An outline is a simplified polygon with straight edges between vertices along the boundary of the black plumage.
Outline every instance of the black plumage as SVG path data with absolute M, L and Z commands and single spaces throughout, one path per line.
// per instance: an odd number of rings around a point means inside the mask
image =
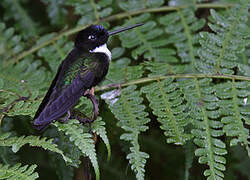
M 133 26 L 126 28 L 121 29 L 110 33 L 100 25 L 93 25 L 79 32 L 76 38 L 75 43 L 75 47 L 62 62 L 58 69 L 57 73 L 48 91 L 38 109 L 34 117 L 34 127 L 39 130 L 45 128 L 53 121 L 61 117 L 71 109 L 78 101 L 80 97 L 85 95 L 86 91 L 87 90 L 95 86 L 103 80 L 106 75 L 108 71 L 109 65 L 111 58 L 111 52 L 107 49 L 106 44 L 110 35 L 112 35 L 122 31 L 136 27 L 143 24 L 138 24 Z

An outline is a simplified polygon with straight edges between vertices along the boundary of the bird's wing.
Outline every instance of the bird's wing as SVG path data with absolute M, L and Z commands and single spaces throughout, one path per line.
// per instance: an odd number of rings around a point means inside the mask
M 81 56 L 82 58 L 76 57 L 73 63 L 71 58 L 71 65 L 68 64 L 67 57 L 64 61 L 59 68 L 56 76 L 52 83 L 52 84 L 47 93 L 36 114 L 34 124 L 37 129 L 40 129 L 46 126 L 54 120 L 60 117 L 68 111 L 71 107 L 75 105 L 84 92 L 92 86 L 95 76 L 93 72 L 89 66 L 85 66 L 83 62 L 92 62 L 91 65 L 94 66 L 97 64 L 89 58 L 89 59 L 85 56 Z
M 35 119 L 34 124 L 36 126 L 41 126 L 46 125 L 50 123 L 54 120 L 60 117 L 66 113 L 70 108 L 76 104 L 79 99 L 89 87 L 90 87 L 94 80 L 94 75 L 92 71 L 86 69 L 85 74 L 83 79 L 79 74 L 75 79 L 68 87 L 63 90 L 60 96 L 55 99 L 55 100 L 45 107 L 41 114 Z
M 53 92 L 55 86 L 58 80 L 59 76 L 60 72 L 61 74 L 62 65 L 63 64 L 61 64 L 58 69 L 57 72 L 57 73 L 50 86 L 50 87 L 42 101 L 42 102 L 39 107 L 35 114 L 34 119 L 36 119 L 40 114 L 48 103 L 50 99 L 51 95 Z
M 69 64 L 73 61 L 78 58 L 79 54 L 77 50 L 78 49 L 73 49 L 69 54 L 62 62 L 58 68 L 56 75 L 51 84 L 50 87 L 45 96 L 36 113 L 34 117 L 34 119 L 36 119 L 47 105 L 51 100 L 55 98 L 56 94 L 61 93 L 57 90 L 59 90 L 58 85 L 62 83 L 59 82 L 63 81 L 65 74 L 65 72 L 69 66 Z

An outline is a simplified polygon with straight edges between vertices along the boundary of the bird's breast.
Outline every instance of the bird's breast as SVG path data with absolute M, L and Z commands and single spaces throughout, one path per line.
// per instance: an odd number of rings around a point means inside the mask
M 95 85 L 97 85 L 99 83 L 104 79 L 108 72 L 109 67 L 109 63 L 110 61 L 108 56 L 104 53 L 95 53 L 95 58 L 97 59 L 95 63 L 97 64 L 94 67 L 93 72 L 95 75 Z

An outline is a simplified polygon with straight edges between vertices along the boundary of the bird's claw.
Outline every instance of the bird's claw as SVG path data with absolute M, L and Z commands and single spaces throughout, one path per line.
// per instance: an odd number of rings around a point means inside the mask
M 92 119 L 93 121 L 96 120 L 99 114 L 98 101 L 95 97 L 94 94 L 94 88 L 90 88 L 92 89 L 86 91 L 84 94 L 84 96 L 85 96 L 90 99 L 93 105 L 93 112 Z

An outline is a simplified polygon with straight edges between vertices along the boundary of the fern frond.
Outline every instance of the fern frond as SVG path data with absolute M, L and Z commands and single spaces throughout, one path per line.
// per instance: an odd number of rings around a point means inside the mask
M 165 26 L 165 30 L 170 36 L 166 39 L 169 43 L 173 43 L 177 50 L 177 53 L 183 63 L 190 62 L 193 68 L 194 68 L 194 63 L 197 55 L 197 51 L 199 46 L 198 37 L 197 31 L 201 30 L 204 26 L 205 24 L 205 20 L 201 18 L 199 19 L 196 18 L 194 12 L 195 14 L 194 9 L 190 8 L 187 8 L 182 10 L 180 9 L 175 12 L 169 14 L 165 16 L 159 18 L 159 22 L 163 25 Z
M 37 172 L 34 172 L 34 171 L 37 166 L 38 165 L 34 165 L 28 166 L 29 165 L 21 166 L 21 164 L 19 163 L 12 167 L 9 167 L 9 165 L 4 165 L 0 164 L 0 179 L 9 180 L 33 180 L 38 178 L 39 177 Z
M 122 47 L 129 48 L 133 48 L 132 52 L 131 54 L 134 59 L 138 59 L 138 56 L 142 56 L 143 55 L 145 59 L 160 61 L 168 61 L 177 63 L 178 62 L 177 58 L 174 57 L 175 53 L 175 51 L 170 48 L 165 47 L 163 47 L 169 43 L 166 38 L 161 38 L 163 34 L 163 30 L 159 27 L 157 26 L 157 22 L 154 21 L 150 19 L 152 19 L 152 15 L 148 13 L 145 13 L 145 14 L 135 17 L 130 20 L 123 25 L 125 27 L 132 23 L 132 24 L 145 22 L 144 23 L 143 28 L 139 27 L 133 30 L 129 31 L 128 32 L 119 34 L 119 37 L 121 41 L 122 45 Z
M 0 42 L 0 57 L 1 61 L 7 60 L 8 59 L 14 55 L 20 53 L 24 48 L 23 42 L 21 42 L 21 36 L 17 35 L 15 35 L 15 31 L 14 28 L 7 28 L 5 24 L 0 21 L 0 35 L 1 33 Z
M 92 123 L 91 128 L 92 126 L 92 131 L 101 137 L 101 138 L 105 144 L 106 147 L 108 152 L 107 160 L 109 161 L 111 156 L 111 149 L 110 144 L 108 139 L 106 130 L 105 125 L 105 123 L 100 117 Z
M 137 0 L 129 1 L 131 0 L 127 0 L 123 1 L 120 1 L 118 4 L 121 9 L 125 11 L 133 11 L 147 8 L 152 7 L 152 8 L 154 7 L 158 7 L 164 4 L 164 1 L 162 0 L 150 0 L 146 1 L 142 0 Z
M 39 34 L 38 30 L 37 25 L 28 14 L 25 8 L 23 8 L 22 2 L 24 1 L 16 0 L 9 1 L 7 0 L 2 0 L 1 3 L 5 9 L 5 13 L 4 15 L 5 19 L 14 19 L 16 28 L 17 29 L 21 32 L 24 38 L 26 39 L 32 36 L 36 36 Z
M 143 64 L 145 69 L 149 70 L 151 73 L 147 76 L 150 77 L 159 76 L 173 74 L 181 74 L 187 71 L 188 67 L 188 66 L 184 64 L 180 64 L 173 66 L 172 67 L 169 63 L 163 62 L 144 62 Z
M 106 77 L 107 80 L 103 82 L 103 84 L 118 83 L 123 83 L 129 80 L 133 80 L 142 77 L 144 71 L 143 70 L 143 66 L 139 65 L 133 66 L 129 66 L 129 65 L 131 62 L 132 61 L 128 58 L 123 56 L 125 51 L 125 48 L 118 47 L 120 48 L 116 48 L 112 49 L 112 63 L 110 64 L 109 71 Z
M 250 151 L 249 130 L 248 128 L 244 126 L 244 121 L 246 125 L 250 125 L 249 114 L 250 114 L 249 107 L 250 102 L 249 104 L 250 91 L 249 93 L 250 83 L 248 82 L 242 82 L 240 81 L 236 82 L 233 78 L 232 82 L 222 83 L 224 84 L 218 84 L 216 87 L 216 96 L 222 100 L 219 104 L 223 116 L 221 120 L 221 122 L 225 124 L 223 128 L 223 131 L 227 134 L 225 135 L 233 137 L 230 142 L 231 147 L 232 146 L 236 145 L 239 143 L 245 146 L 248 153 L 249 158 L 250 156 Z
M 108 101 L 106 101 L 109 105 L 112 112 L 119 121 L 117 125 L 124 129 L 127 133 L 122 134 L 120 138 L 125 141 L 129 141 L 132 145 L 130 148 L 131 153 L 127 155 L 127 160 L 128 158 L 131 165 L 131 169 L 136 173 L 136 179 L 144 179 L 145 166 L 146 162 L 146 158 L 150 158 L 148 154 L 140 151 L 140 146 L 138 140 L 140 132 L 145 132 L 148 128 L 145 124 L 149 122 L 149 120 L 147 117 L 148 113 L 145 112 L 145 107 L 142 103 L 143 99 L 140 97 L 141 93 L 136 90 L 136 86 L 129 86 L 129 87 L 122 89 L 121 96 L 118 101 L 113 104 Z
M 191 131 L 194 136 L 194 143 L 199 147 L 195 151 L 195 155 L 199 157 L 199 163 L 208 165 L 209 169 L 205 170 L 204 175 L 209 177 L 207 179 L 223 179 L 224 175 L 221 171 L 225 171 L 225 167 L 226 159 L 222 155 L 227 154 L 226 147 L 225 143 L 218 138 L 224 134 L 222 130 L 223 124 L 217 120 L 220 116 L 217 104 L 219 100 L 215 95 L 215 88 L 212 84 L 210 79 L 203 79 L 199 80 L 195 79 L 193 80 L 184 80 L 181 84 L 185 97 L 190 105 L 191 109 L 191 116 L 193 120 L 193 124 L 195 128 Z
M 70 161 L 72 160 L 65 156 L 61 150 L 57 148 L 57 145 L 52 142 L 53 140 L 54 139 L 49 139 L 48 141 L 46 137 L 40 139 L 40 137 L 36 136 L 32 136 L 10 137 L 11 135 L 11 133 L 5 133 L 0 135 L 0 146 L 10 146 L 12 147 L 12 151 L 16 153 L 20 148 L 26 144 L 27 144 L 31 145 L 29 146 L 40 147 L 46 150 L 49 150 L 56 153 L 60 154 L 63 158 L 65 162 L 72 162 Z
M 53 73 L 53 74 L 51 78 L 52 81 L 53 75 L 54 77 L 60 64 L 64 59 L 73 47 L 73 42 L 65 38 L 58 39 L 60 40 L 55 41 L 50 45 L 40 49 L 38 52 L 38 56 L 40 57 L 49 64 L 49 67 Z M 36 44 L 40 44 L 54 36 L 54 34 L 47 34 L 39 39 Z
M 98 135 L 103 141 L 107 149 L 108 154 L 107 159 L 108 160 L 110 160 L 111 154 L 111 149 L 105 126 L 105 122 L 103 121 L 101 117 L 98 117 L 91 125 L 91 127 L 92 131 Z M 80 100 L 80 101 L 76 107 L 75 105 L 75 110 L 79 110 L 79 112 L 83 112 L 85 116 L 90 117 L 92 116 L 92 112 L 93 106 L 92 102 L 87 98 L 86 97 L 82 97 Z
M 80 15 L 82 17 L 78 20 L 78 24 L 81 25 L 86 24 L 90 24 L 95 21 L 99 21 L 101 17 L 102 18 L 105 17 L 111 14 L 113 10 L 111 6 L 112 4 L 112 0 L 100 0 L 97 4 L 94 0 L 86 1 L 81 1 L 67 0 L 66 4 L 69 5 L 73 6 L 75 9 L 75 13 L 76 15 Z
M 187 5 L 185 6 L 190 6 L 191 7 L 197 5 L 195 3 L 204 1 L 208 1 L 206 0 L 199 0 L 195 1 L 191 0 L 171 0 L 168 2 L 169 6 L 178 6 L 176 5 L 180 6 Z
M 44 92 L 44 87 L 48 86 L 46 81 L 48 73 L 44 69 L 38 67 L 42 64 L 38 61 L 31 62 L 33 61 L 29 58 L 28 58 L 15 65 L 11 64 L 7 66 L 4 63 L 0 68 L 0 97 L 4 103 L 2 103 L 0 109 L 4 109 L 4 111 L 1 115 L 1 119 L 6 113 L 10 116 L 19 115 L 33 115 L 37 109 L 40 103 L 36 98 L 43 90 Z
M 41 0 L 47 4 L 47 5 L 46 9 L 51 22 L 51 24 L 56 25 L 64 25 L 65 23 L 65 17 L 67 14 L 68 13 L 66 9 L 63 5 L 63 1 L 59 0 Z
M 150 106 L 153 110 L 153 114 L 157 116 L 157 120 L 162 124 L 161 127 L 164 131 L 165 136 L 167 136 L 167 143 L 183 144 L 192 137 L 191 135 L 185 132 L 184 128 L 190 121 L 187 104 L 180 89 L 178 87 L 178 83 L 174 82 L 174 78 L 169 78 L 162 81 L 159 80 L 155 83 L 146 86 L 141 89 L 143 93 L 145 93 L 148 100 L 149 100 Z
M 242 67 L 245 67 L 249 65 L 239 65 L 238 55 L 243 52 L 247 44 L 246 38 L 249 36 L 249 29 L 247 25 L 248 17 L 248 4 L 241 4 L 243 5 L 238 5 L 230 9 L 227 15 L 222 15 L 214 10 L 210 11 L 214 21 L 214 23 L 210 23 L 208 24 L 210 28 L 214 33 L 204 32 L 200 33 L 201 38 L 200 43 L 202 47 L 198 52 L 199 58 L 200 56 L 200 61 L 196 61 L 196 69 L 202 73 L 219 74 L 238 74 L 240 70 L 240 73 L 246 74 Z
M 90 160 L 95 171 L 96 177 L 97 180 L 101 179 L 100 178 L 100 175 L 98 163 L 96 154 L 94 142 L 92 138 L 92 137 L 93 136 L 86 131 L 85 133 L 82 127 L 77 120 L 70 120 L 69 122 L 64 124 L 62 123 L 57 122 L 53 124 L 59 129 L 57 130 L 61 131 L 65 133 L 65 135 L 69 135 L 69 138 L 71 142 L 74 142 L 75 146 L 77 146 L 81 151 L 83 155 L 88 157 Z

